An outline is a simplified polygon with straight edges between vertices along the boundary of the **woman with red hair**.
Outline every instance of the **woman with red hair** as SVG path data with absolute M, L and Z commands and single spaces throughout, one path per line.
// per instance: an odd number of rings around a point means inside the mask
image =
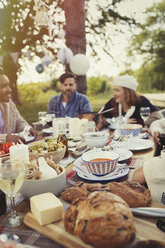
M 135 78 L 131 76 L 127 75 L 123 75 L 116 78 L 113 82 L 113 93 L 114 97 L 109 100 L 105 105 L 103 111 L 112 108 L 114 108 L 114 110 L 103 114 L 104 117 L 109 118 L 121 116 L 125 117 L 128 123 L 135 123 L 144 124 L 143 120 L 140 115 L 140 108 L 143 107 L 149 107 L 150 109 L 150 116 L 147 121 L 147 126 L 150 126 L 151 122 L 157 119 L 163 118 L 162 117 L 160 113 L 159 113 L 157 108 L 151 104 L 151 103 L 146 97 L 138 95 L 136 91 L 138 84 Z

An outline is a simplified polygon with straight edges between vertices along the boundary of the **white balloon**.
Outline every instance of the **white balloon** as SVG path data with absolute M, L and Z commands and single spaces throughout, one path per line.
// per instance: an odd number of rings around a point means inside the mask
M 87 55 L 81 54 L 76 54 L 71 60 L 70 64 L 70 68 L 73 73 L 77 75 L 85 75 L 89 68 L 89 59 L 85 56 Z
M 73 56 L 73 53 L 71 49 L 67 47 L 63 47 L 65 48 L 61 48 L 58 52 L 57 57 L 62 64 L 69 64 Z
M 48 56 L 45 55 L 42 59 L 41 62 L 42 64 L 47 66 L 52 62 L 52 58 Z

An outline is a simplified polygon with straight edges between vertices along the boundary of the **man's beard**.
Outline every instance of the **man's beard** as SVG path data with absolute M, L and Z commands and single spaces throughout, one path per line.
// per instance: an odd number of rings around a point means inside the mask
M 72 90 L 68 90 L 62 93 L 69 98 L 71 98 L 74 92 L 70 91 Z

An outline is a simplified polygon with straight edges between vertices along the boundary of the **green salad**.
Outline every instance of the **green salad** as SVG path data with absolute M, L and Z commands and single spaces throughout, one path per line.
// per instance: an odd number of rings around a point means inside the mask
M 47 138 L 43 141 L 37 142 L 34 143 L 34 145 L 29 147 L 29 151 L 33 153 L 42 153 L 53 152 L 64 148 L 64 144 L 61 142 L 57 142 L 57 139 L 55 138 Z

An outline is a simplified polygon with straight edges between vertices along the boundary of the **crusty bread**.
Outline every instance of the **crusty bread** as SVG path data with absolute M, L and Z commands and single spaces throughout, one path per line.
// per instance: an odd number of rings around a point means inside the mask
M 75 200 L 83 198 L 92 192 L 97 191 L 108 191 L 113 193 L 119 196 L 125 200 L 130 207 L 143 207 L 148 205 L 151 201 L 151 197 L 149 189 L 148 189 L 136 182 L 131 182 L 128 181 L 124 182 L 114 182 L 106 184 L 96 183 L 92 184 L 80 182 L 78 182 L 72 187 L 65 190 L 62 194 L 63 199 L 69 202 L 74 202 Z
M 73 203 L 69 207 L 66 211 L 64 217 L 64 224 L 67 231 L 80 237 L 84 242 L 92 244 L 95 247 L 104 248 L 108 247 L 114 248 L 125 247 L 129 243 L 134 240 L 136 230 L 135 229 L 133 221 L 133 216 L 126 202 L 118 196 L 113 194 L 110 192 L 100 192 L 96 191 L 89 194 L 86 198 L 78 200 Z
M 126 182 L 122 182 L 118 183 L 119 182 L 108 183 L 108 184 L 110 191 L 119 196 L 126 201 L 130 208 L 131 207 L 143 207 L 148 205 L 151 201 L 151 195 L 149 189 L 148 189 L 136 182 L 124 181 Z
M 78 199 L 80 199 L 86 196 L 90 193 L 96 191 L 110 191 L 108 186 L 107 185 L 103 185 L 100 183 L 93 183 L 93 184 L 81 182 L 78 182 L 73 186 L 64 190 L 61 195 L 64 200 L 71 203 Z

